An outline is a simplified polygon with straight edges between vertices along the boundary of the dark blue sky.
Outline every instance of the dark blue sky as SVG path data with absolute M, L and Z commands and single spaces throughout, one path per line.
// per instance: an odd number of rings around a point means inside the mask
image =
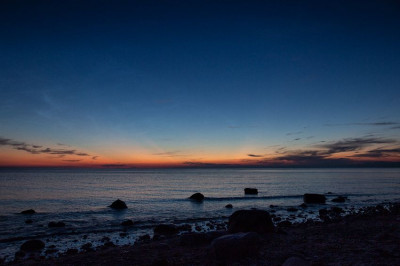
M 332 143 L 360 138 L 396 140 L 390 147 L 398 147 L 400 115 L 400 4 L 396 1 L 105 1 L 2 1 L 0 5 L 0 105 L 0 137 L 14 141 L 51 146 L 62 143 L 112 162 L 136 163 L 140 161 L 187 162 L 237 162 L 252 154 L 276 157 L 276 147 L 285 147 L 287 153 L 320 148 L 320 140 Z M 377 141 L 357 150 L 385 148 Z M 0 155 L 12 151 L 14 146 L 4 144 L 0 149 Z M 339 158 L 350 154 L 333 154 Z

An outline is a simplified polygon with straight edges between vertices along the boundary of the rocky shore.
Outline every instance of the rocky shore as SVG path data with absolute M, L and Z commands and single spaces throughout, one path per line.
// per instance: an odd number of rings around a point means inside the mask
M 41 243 L 30 243 L 34 246 L 25 245 L 26 252 L 31 252 L 30 259 L 12 261 L 10 265 L 287 265 L 400 265 L 400 203 L 395 203 L 364 208 L 343 217 L 340 213 L 340 209 L 323 209 L 319 214 L 321 221 L 310 221 L 300 224 L 295 224 L 285 221 L 274 226 L 271 215 L 267 212 L 258 210 L 236 211 L 230 218 L 227 230 L 221 230 L 204 233 L 185 233 L 177 236 L 178 230 L 172 226 L 164 225 L 158 228 L 156 238 L 145 237 L 133 245 L 127 246 L 115 246 L 110 242 L 105 241 L 104 246 L 95 250 L 88 246 L 81 252 L 71 250 L 56 258 L 46 259 L 35 254 L 35 248 L 42 249 Z

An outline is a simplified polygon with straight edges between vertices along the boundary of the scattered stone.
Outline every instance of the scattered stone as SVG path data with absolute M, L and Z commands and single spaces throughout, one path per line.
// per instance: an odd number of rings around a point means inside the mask
M 180 231 L 192 231 L 192 226 L 189 224 L 185 224 L 177 226 L 177 229 Z
M 285 260 L 285 262 L 281 265 L 284 266 L 310 266 L 311 264 L 305 260 L 301 258 L 296 256 L 297 257 L 291 257 Z
M 25 256 L 26 255 L 25 252 L 24 252 L 20 250 L 16 252 L 15 255 L 16 258 L 21 258 Z
M 297 212 L 298 210 L 298 209 L 291 207 L 292 208 L 288 208 L 287 211 L 290 212 Z
M 25 220 L 25 223 L 28 224 L 32 224 L 33 222 L 33 220 L 29 219 Z
M 161 235 L 173 235 L 178 233 L 178 230 L 176 226 L 172 224 L 158 224 L 154 229 L 154 234 Z
M 56 228 L 65 227 L 65 223 L 60 221 L 59 222 L 55 222 L 51 221 L 53 222 L 49 222 L 48 227 L 51 228 Z
M 233 233 L 240 232 L 253 232 L 264 233 L 271 232 L 275 229 L 271 218 L 268 212 L 263 210 L 240 210 L 233 213 L 229 218 L 228 228 L 229 232 Z
M 245 194 L 253 195 L 257 195 L 258 193 L 258 189 L 254 188 L 245 188 L 244 191 Z
M 129 220 L 124 221 L 120 224 L 123 226 L 133 226 L 134 224 L 134 222 L 133 221 L 129 219 Z
M 195 230 L 200 231 L 202 231 L 202 227 L 198 225 L 196 227 L 195 225 Z
M 224 207 L 226 208 L 230 208 L 229 209 L 233 208 L 233 205 L 232 204 L 228 204 Z
M 346 197 L 340 196 L 338 197 L 337 197 L 333 199 L 332 198 L 332 202 L 340 203 L 344 203 L 347 199 Z
M 27 209 L 29 210 L 25 210 L 20 213 L 22 214 L 35 214 L 36 212 L 32 209 Z
M 321 204 L 325 203 L 326 199 L 326 197 L 324 195 L 320 194 L 304 194 L 303 198 L 304 202 L 304 203 L 309 204 Z
M 46 255 L 51 254 L 53 254 L 57 252 L 59 250 L 52 248 L 50 248 L 46 250 L 45 253 Z
M 257 254 L 260 243 L 259 234 L 252 232 L 248 232 L 246 233 L 241 233 L 231 234 L 219 237 L 213 240 L 210 246 L 210 254 L 214 257 L 219 260 L 228 260 L 238 258 L 243 258 L 248 256 Z
M 110 242 L 110 238 L 106 236 L 102 238 L 101 241 L 102 242 Z
M 93 251 L 93 247 L 92 243 L 87 243 L 83 245 L 82 244 L 81 249 L 87 252 L 89 251 Z
M 204 199 L 204 195 L 200 193 L 196 193 L 192 195 L 191 195 L 189 199 L 199 202 L 202 202 Z
M 78 253 L 79 252 L 78 249 L 74 248 L 71 248 L 67 250 L 66 253 L 68 255 L 74 255 Z
M 307 204 L 303 203 L 300 205 L 298 206 L 302 208 L 307 208 L 308 207 Z
M 344 212 L 345 211 L 341 208 L 339 207 L 331 207 L 331 212 L 339 214 Z
M 292 226 L 292 223 L 290 221 L 286 220 L 284 221 L 282 221 L 277 224 L 278 227 L 288 227 Z
M 213 232 L 201 233 L 188 233 L 181 235 L 180 240 L 180 245 L 185 246 L 195 247 L 208 244 L 216 238 L 217 238 L 226 234 L 226 232 L 224 231 L 211 231 Z
M 143 235 L 139 237 L 139 241 L 149 241 L 151 238 L 149 234 L 144 234 L 146 235 Z
M 119 199 L 118 199 L 112 203 L 109 207 L 117 210 L 127 209 L 128 208 L 125 202 Z
M 20 249 L 21 251 L 30 252 L 38 251 L 42 250 L 45 246 L 45 244 L 43 241 L 39 240 L 29 240 L 27 241 L 21 245 Z

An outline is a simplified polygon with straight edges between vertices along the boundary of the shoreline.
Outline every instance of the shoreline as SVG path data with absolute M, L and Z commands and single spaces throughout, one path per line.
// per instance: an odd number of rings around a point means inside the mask
M 221 259 L 215 256 L 211 250 L 212 241 L 219 237 L 231 234 L 225 230 L 221 230 L 204 233 L 187 233 L 180 235 L 164 236 L 162 235 L 151 240 L 147 237 L 132 245 L 118 246 L 106 241 L 104 245 L 95 250 L 88 246 L 85 252 L 70 251 L 55 258 L 46 259 L 35 254 L 29 259 L 11 262 L 6 264 L 13 265 L 106 265 L 112 264 L 127 265 L 216 265 L 220 263 L 234 264 L 281 265 L 289 258 L 296 257 L 311 265 L 363 264 L 370 265 L 400 265 L 400 206 L 400 202 L 386 204 L 362 208 L 356 212 L 342 217 L 339 210 L 334 208 L 319 213 L 323 221 L 308 221 L 304 223 L 293 224 L 283 221 L 278 224 L 272 233 L 264 234 L 259 234 L 255 254 L 247 254 L 235 257 L 229 256 Z

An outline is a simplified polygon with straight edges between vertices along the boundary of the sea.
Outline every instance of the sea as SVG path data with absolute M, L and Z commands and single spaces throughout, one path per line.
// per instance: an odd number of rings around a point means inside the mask
M 0 259 L 7 261 L 13 260 L 22 243 L 30 239 L 40 239 L 57 252 L 49 252 L 43 251 L 42 255 L 47 257 L 56 256 L 70 249 L 82 250 L 82 245 L 89 243 L 95 248 L 109 241 L 116 245 L 132 245 L 145 235 L 153 236 L 153 230 L 156 225 L 166 223 L 184 227 L 194 232 L 202 232 L 220 229 L 225 226 L 230 215 L 236 210 L 256 208 L 269 211 L 276 216 L 289 218 L 293 222 L 303 222 L 309 219 L 318 219 L 318 209 L 338 206 L 347 211 L 353 211 L 363 207 L 400 200 L 400 168 L 383 169 L 379 168 L 347 169 L 165 169 L 53 169 L 46 168 L 24 169 L 6 169 L 0 169 Z M 306 208 L 299 207 L 305 193 L 316 193 L 325 194 L 327 201 L 325 205 L 310 205 Z M 108 206 L 117 199 L 123 200 L 129 207 L 125 210 L 114 210 Z M 198 191 L 206 197 L 202 203 L 192 201 L 188 198 Z M 258 188 L 258 195 L 244 195 L 244 188 Z M 56 228 L 48 228 L 49 222 L 64 222 L 66 227 Z M 345 203 L 336 203 L 331 200 L 339 196 L 348 197 Z M 26 209 L 34 209 L 37 213 L 30 215 L 19 214 Z M 127 220 L 132 220 L 134 225 L 127 227 L 120 224 Z M 226 204 L 232 204 L 233 208 L 226 208 Z

